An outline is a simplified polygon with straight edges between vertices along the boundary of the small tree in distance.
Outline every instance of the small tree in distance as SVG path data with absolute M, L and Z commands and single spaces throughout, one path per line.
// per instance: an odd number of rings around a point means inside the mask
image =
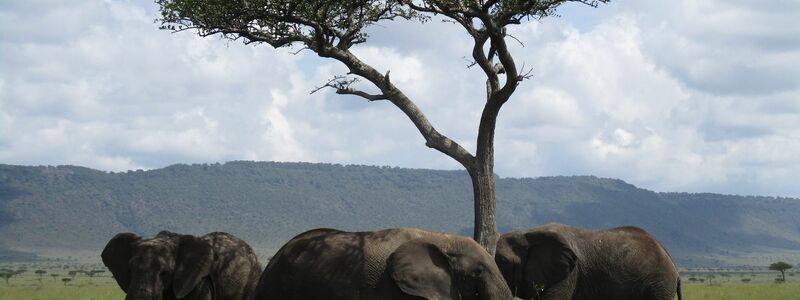
M 53 278 L 53 281 L 55 281 L 57 277 L 61 276 L 60 275 L 55 273 L 53 273 L 49 275 Z
M 785 281 L 785 271 L 793 267 L 792 266 L 792 265 L 782 261 L 780 261 L 770 264 L 769 269 L 771 270 L 778 271 L 782 274 L 781 275 L 780 281 Z
M 498 235 L 495 216 L 494 143 L 496 119 L 502 106 L 510 99 L 520 82 L 529 77 L 527 71 L 519 68 L 508 46 L 507 27 L 532 19 L 540 19 L 554 14 L 557 7 L 566 2 L 576 2 L 594 6 L 607 0 L 351 0 L 155 0 L 160 7 L 162 28 L 175 31 L 194 30 L 201 36 L 220 35 L 233 40 L 241 39 L 247 44 L 266 44 L 274 48 L 288 47 L 298 44 L 322 57 L 337 60 L 349 69 L 348 75 L 336 76 L 320 88 L 332 88 L 338 94 L 358 96 L 369 101 L 389 101 L 406 115 L 424 138 L 426 146 L 438 150 L 461 164 L 471 177 L 474 203 L 474 239 L 493 255 Z M 350 50 L 355 45 L 365 43 L 368 37 L 364 30 L 377 23 L 401 19 L 425 22 L 433 16 L 439 16 L 462 27 L 472 40 L 471 51 L 472 64 L 479 67 L 486 79 L 485 86 L 485 104 L 481 115 L 474 154 L 455 141 L 437 131 L 420 109 L 403 91 L 390 80 L 389 70 L 382 72 L 364 62 Z M 360 79 L 365 79 L 375 92 L 370 92 L 353 85 Z
M 90 279 L 89 281 L 91 282 L 91 277 L 92 279 L 95 275 L 106 272 L 103 270 L 93 270 L 84 272 Z
M 25 273 L 26 271 L 27 273 L 27 269 L 21 268 L 17 270 L 12 273 L 14 277 L 15 276 Z
M 69 278 L 63 278 L 61 279 L 64 285 L 64 286 L 68 286 L 66 285 L 73 279 Z
M 712 274 L 708 274 L 709 275 L 706 275 L 707 280 L 708 278 L 708 284 L 710 285 L 714 285 L 713 281 L 716 277 L 716 276 Z

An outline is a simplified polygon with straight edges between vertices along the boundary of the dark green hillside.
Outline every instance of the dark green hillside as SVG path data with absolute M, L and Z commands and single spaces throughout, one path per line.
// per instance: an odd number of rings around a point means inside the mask
M 74 166 L 38 167 L 0 165 L 0 253 L 37 252 L 52 250 L 99 250 L 116 232 L 131 231 L 150 236 L 163 229 L 192 233 L 226 231 L 239 235 L 257 247 L 275 248 L 295 234 L 313 227 L 332 227 L 350 230 L 368 230 L 390 227 L 413 226 L 471 235 L 472 199 L 469 177 L 463 172 L 301 163 L 231 162 L 224 164 L 200 165 L 177 165 L 155 170 L 108 173 Z M 622 181 L 585 176 L 524 179 L 504 178 L 497 180 L 499 226 L 501 230 L 533 226 L 554 221 L 592 228 L 602 228 L 630 224 L 644 227 L 658 237 L 683 264 L 724 264 L 752 262 L 773 257 L 800 258 L 800 199 L 749 197 L 703 194 L 657 193 L 637 188 Z

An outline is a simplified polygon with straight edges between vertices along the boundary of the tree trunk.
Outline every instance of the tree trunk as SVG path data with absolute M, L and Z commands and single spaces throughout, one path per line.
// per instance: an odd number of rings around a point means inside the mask
M 492 169 L 488 164 L 484 163 L 473 170 L 468 170 L 472 180 L 474 203 L 474 240 L 478 242 L 490 255 L 494 256 L 497 241 L 499 237 L 496 227 L 496 200 L 494 179 Z

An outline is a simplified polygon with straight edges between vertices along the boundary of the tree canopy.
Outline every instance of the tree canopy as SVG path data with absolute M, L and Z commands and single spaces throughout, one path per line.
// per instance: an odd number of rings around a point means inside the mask
M 543 1 L 503 0 L 492 1 L 444 0 L 435 1 L 389 0 L 282 0 L 156 0 L 161 9 L 162 22 L 166 28 L 176 30 L 197 29 L 202 36 L 220 33 L 232 38 L 244 38 L 246 43 L 255 42 L 264 42 L 276 47 L 288 46 L 298 41 L 321 51 L 325 45 L 336 45 L 337 49 L 348 50 L 352 45 L 366 42 L 367 35 L 361 30 L 377 22 L 399 18 L 427 21 L 431 14 L 441 14 L 461 24 L 472 34 L 479 34 L 472 20 L 477 19 L 484 23 L 486 31 L 497 29 L 509 24 L 519 24 L 523 19 L 539 18 L 553 14 L 558 6 L 565 2 L 579 2 L 594 5 L 605 0 L 547 0 Z
M 770 264 L 769 269 L 771 270 L 780 271 L 784 271 L 793 267 L 788 263 L 782 261 L 778 261 L 780 262 L 777 262 Z

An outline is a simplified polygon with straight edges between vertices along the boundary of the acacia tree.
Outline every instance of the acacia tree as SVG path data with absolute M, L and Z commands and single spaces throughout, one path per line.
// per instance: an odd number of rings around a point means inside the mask
M 322 87 L 334 89 L 337 94 L 354 95 L 370 101 L 390 101 L 408 117 L 424 138 L 426 146 L 438 150 L 461 164 L 471 177 L 474 199 L 474 238 L 492 254 L 498 237 L 495 218 L 494 143 L 496 119 L 501 108 L 510 98 L 520 82 L 529 77 L 527 72 L 518 67 L 508 46 L 509 37 L 505 28 L 532 19 L 539 19 L 554 14 L 557 7 L 566 2 L 577 2 L 593 6 L 610 0 L 155 0 L 160 7 L 162 29 L 176 31 L 193 30 L 201 36 L 221 35 L 232 40 L 242 39 L 245 44 L 266 44 L 274 48 L 289 47 L 296 45 L 314 52 L 321 57 L 337 60 L 350 70 L 346 75 L 336 76 Z M 486 77 L 486 101 L 481 115 L 474 154 L 446 136 L 438 132 L 419 108 L 403 91 L 390 80 L 389 70 L 382 72 L 364 62 L 351 51 L 352 46 L 368 41 L 365 29 L 377 23 L 399 19 L 413 20 L 423 22 L 430 20 L 434 15 L 463 27 L 472 40 L 471 57 Z M 353 85 L 360 79 L 366 80 L 371 91 Z
M 98 274 L 106 272 L 103 270 L 92 270 L 90 271 L 83 272 L 90 278 L 89 280 L 91 283 L 91 278 Z
M 785 271 L 793 267 L 792 266 L 792 265 L 783 261 L 778 261 L 780 262 L 776 262 L 769 265 L 769 270 L 779 271 L 781 274 L 781 281 L 785 281 Z

